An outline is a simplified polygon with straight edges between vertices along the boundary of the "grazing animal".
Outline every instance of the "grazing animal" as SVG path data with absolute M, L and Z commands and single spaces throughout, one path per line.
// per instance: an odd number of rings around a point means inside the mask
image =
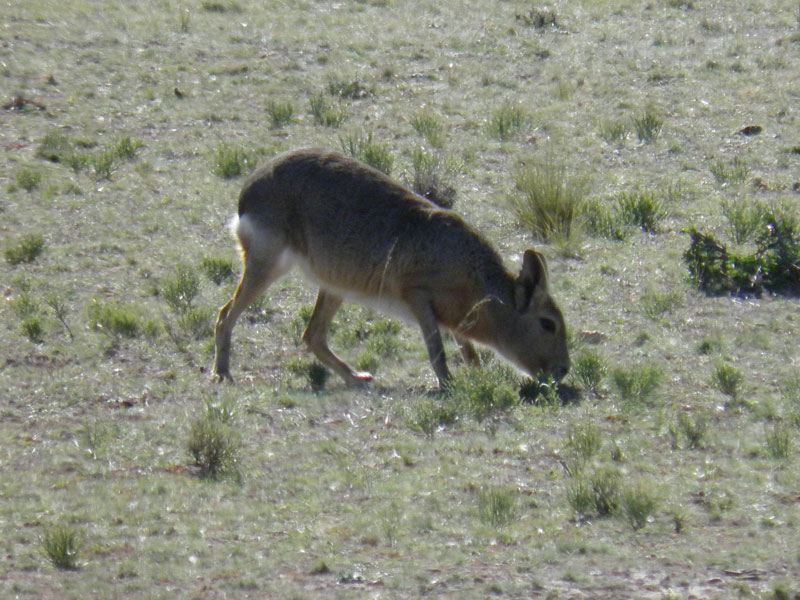
M 465 361 L 477 364 L 478 355 L 470 339 L 489 346 L 532 376 L 545 371 L 560 379 L 568 372 L 569 360 L 563 315 L 548 292 L 548 276 L 544 256 L 532 250 L 525 251 L 519 276 L 515 278 L 504 266 L 501 258 L 482 236 L 452 211 L 444 210 L 394 182 L 379 171 L 339 153 L 316 149 L 303 149 L 278 155 L 252 174 L 243 186 L 233 227 L 241 249 L 245 269 L 234 297 L 221 308 L 216 325 L 214 378 L 219 381 L 230 378 L 231 333 L 238 317 L 266 288 L 296 265 L 319 289 L 316 304 L 302 338 L 320 362 L 342 377 L 350 387 L 373 379 L 369 373 L 354 371 L 329 349 L 327 339 L 329 327 L 344 298 L 381 308 L 419 324 L 438 383 L 444 389 L 450 377 L 439 327 L 452 331 Z

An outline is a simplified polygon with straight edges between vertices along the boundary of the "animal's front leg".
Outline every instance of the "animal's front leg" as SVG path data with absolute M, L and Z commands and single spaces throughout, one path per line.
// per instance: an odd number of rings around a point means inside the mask
M 451 378 L 446 362 L 446 358 L 440 329 L 433 309 L 432 300 L 429 293 L 424 290 L 414 290 L 407 295 L 406 300 L 410 310 L 419 323 L 426 346 L 431 364 L 438 379 L 440 388 L 445 390 Z

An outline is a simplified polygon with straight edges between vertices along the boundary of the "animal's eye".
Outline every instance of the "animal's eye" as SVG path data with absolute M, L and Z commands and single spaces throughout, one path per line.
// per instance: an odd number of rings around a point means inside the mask
M 540 320 L 540 325 L 546 332 L 551 333 L 555 333 L 557 327 L 555 321 L 549 318 L 542 317 Z

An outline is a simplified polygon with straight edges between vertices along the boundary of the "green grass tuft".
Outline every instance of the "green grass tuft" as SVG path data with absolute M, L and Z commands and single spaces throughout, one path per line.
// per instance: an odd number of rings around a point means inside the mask
M 501 528 L 508 525 L 517 518 L 518 510 L 515 491 L 510 489 L 492 487 L 482 489 L 477 492 L 478 514 L 480 521 L 485 524 L 497 528 Z
M 44 237 L 40 234 L 25 234 L 20 237 L 17 242 L 6 246 L 4 249 L 4 257 L 7 263 L 11 265 L 18 265 L 24 263 L 32 263 L 41 255 L 44 250 L 46 245 Z
M 553 162 L 540 162 L 518 168 L 514 174 L 514 180 L 518 194 L 513 194 L 510 199 L 512 209 L 521 225 L 532 232 L 538 238 L 545 240 L 561 237 L 569 237 L 580 225 L 588 191 L 588 181 L 583 177 L 569 173 L 565 165 Z
M 235 418 L 235 411 L 229 403 L 205 403 L 202 413 L 191 422 L 186 447 L 195 464 L 199 467 L 201 478 L 216 480 L 226 478 L 240 479 L 239 458 L 242 446 L 242 441 Z
M 504 142 L 509 140 L 515 135 L 523 129 L 527 122 L 527 117 L 524 111 L 521 107 L 510 104 L 504 104 L 493 112 L 488 125 L 488 130 L 491 136 L 496 138 Z
M 651 403 L 653 395 L 660 385 L 663 378 L 663 370 L 655 364 L 650 363 L 633 367 L 629 369 L 617 368 L 612 373 L 612 379 L 622 399 L 630 404 L 640 405 Z
M 391 174 L 392 168 L 394 163 L 394 159 L 388 145 L 375 141 L 371 132 L 365 135 L 359 133 L 355 133 L 345 136 L 340 136 L 340 142 L 343 152 L 371 166 L 387 175 Z
M 82 537 L 76 529 L 70 526 L 64 525 L 57 525 L 46 530 L 41 539 L 42 547 L 45 554 L 50 561 L 56 568 L 64 570 L 71 570 L 77 568 L 79 555 L 82 545 Z

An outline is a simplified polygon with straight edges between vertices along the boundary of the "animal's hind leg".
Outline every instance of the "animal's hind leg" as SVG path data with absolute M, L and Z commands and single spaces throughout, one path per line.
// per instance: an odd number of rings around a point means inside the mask
M 328 332 L 334 316 L 342 302 L 342 298 L 324 291 L 320 290 L 311 316 L 307 327 L 303 335 L 303 340 L 322 363 L 344 379 L 350 388 L 372 380 L 372 374 L 354 371 L 331 351 L 328 345 L 327 338 Z
M 213 376 L 217 381 L 232 380 L 230 373 L 230 353 L 232 332 L 235 324 L 241 313 L 261 295 L 269 285 L 288 271 L 290 265 L 284 264 L 282 243 L 277 239 L 268 244 L 263 238 L 259 244 L 242 245 L 249 250 L 244 251 L 245 268 L 240 282 L 233 298 L 220 309 L 215 329 L 215 358 Z

